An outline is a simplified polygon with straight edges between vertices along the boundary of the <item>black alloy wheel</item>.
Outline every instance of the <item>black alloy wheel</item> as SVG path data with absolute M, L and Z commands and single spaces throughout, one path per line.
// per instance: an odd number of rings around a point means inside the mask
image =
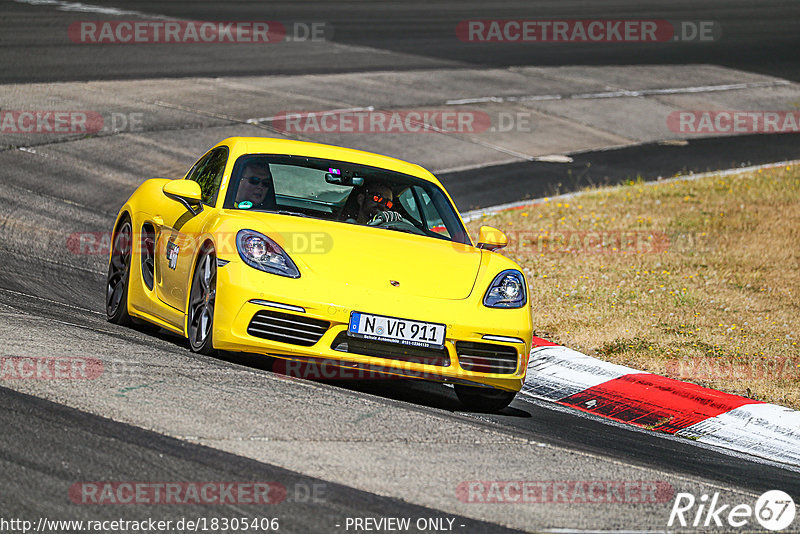
M 215 354 L 213 347 L 213 323 L 216 292 L 216 284 L 217 264 L 216 257 L 212 248 L 206 246 L 199 256 L 192 280 L 190 294 L 188 310 L 188 335 L 191 351 L 207 355 Z

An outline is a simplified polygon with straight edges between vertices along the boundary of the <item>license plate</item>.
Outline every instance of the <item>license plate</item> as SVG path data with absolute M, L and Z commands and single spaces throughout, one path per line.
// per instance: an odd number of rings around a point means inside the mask
M 444 347 L 445 332 L 446 328 L 444 324 L 430 323 L 357 312 L 352 312 L 348 329 L 348 335 L 362 338 L 389 342 L 418 347 L 431 348 L 440 348 Z

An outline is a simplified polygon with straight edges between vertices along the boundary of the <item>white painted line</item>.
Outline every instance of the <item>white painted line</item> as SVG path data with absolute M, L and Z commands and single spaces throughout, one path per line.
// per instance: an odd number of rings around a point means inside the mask
M 645 186 L 652 186 L 674 182 L 691 181 L 712 176 L 718 176 L 722 177 L 745 172 L 752 172 L 762 169 L 767 169 L 785 166 L 800 165 L 800 160 L 790 160 L 780 162 L 716 171 L 685 175 L 663 179 L 659 177 L 657 180 L 647 181 L 636 185 Z M 530 206 L 548 200 L 552 201 L 568 199 L 590 193 L 595 193 L 599 190 L 591 190 L 587 191 L 578 191 L 550 197 L 511 202 L 465 212 L 461 213 L 462 219 L 467 222 L 486 216 L 495 214 L 505 210 Z M 622 187 L 622 185 L 601 188 L 607 190 Z
M 509 102 L 532 101 L 536 101 L 559 100 L 565 98 L 559 94 L 553 94 L 549 95 L 538 95 L 516 96 L 510 96 L 502 97 L 494 96 L 470 98 L 446 100 L 445 105 L 459 105 L 481 103 L 500 103 Z
M 537 161 L 537 157 L 521 153 L 514 150 L 502 147 L 473 136 L 466 138 L 472 142 L 479 145 L 520 159 L 526 161 Z
M 772 404 L 748 404 L 698 423 L 676 433 L 676 435 L 712 445 L 724 447 L 776 461 L 800 465 L 800 412 L 784 407 Z
M 536 161 L 552 163 L 571 163 L 575 160 L 571 157 L 567 155 L 555 154 L 553 155 L 540 156 L 534 158 Z
M 649 374 L 638 370 L 600 360 L 562 346 L 548 346 L 544 347 L 535 347 L 531 350 L 525 382 L 522 389 L 524 394 L 553 401 L 557 401 L 621 376 L 631 374 Z
M 494 167 L 514 163 L 519 163 L 519 158 L 514 158 L 496 161 L 486 164 L 482 164 L 478 165 L 472 164 L 446 168 L 428 168 L 436 176 L 443 174 L 460 172 Z M 550 155 L 526 157 L 528 161 L 533 161 L 551 163 L 570 163 L 574 161 L 571 156 L 563 154 L 552 154 Z M 533 202 L 533 200 L 529 200 L 526 202 Z M 579 152 L 573 153 L 578 154 Z
M 633 96 L 643 96 L 669 94 L 680 94 L 740 90 L 755 88 L 774 87 L 790 85 L 792 82 L 785 80 L 773 80 L 775 81 L 754 82 L 746 83 L 716 85 L 700 86 L 671 89 L 649 89 L 638 91 L 633 91 Z
M 510 97 L 510 101 L 518 101 L 522 102 L 527 101 L 538 101 L 559 100 L 563 98 L 562 95 L 555 94 L 557 95 L 535 95 L 516 97 Z
M 482 103 L 500 103 L 533 101 L 566 100 L 601 99 L 639 97 L 657 95 L 686 94 L 741 90 L 755 88 L 773 87 L 791 85 L 792 82 L 785 80 L 729 84 L 652 89 L 632 90 L 622 89 L 618 90 L 589 93 L 565 94 L 528 95 L 520 96 L 489 96 L 448 100 L 444 103 L 448 105 L 460 105 Z
M 643 91 L 625 90 L 621 90 L 592 93 L 574 94 L 569 96 L 568 98 L 573 100 L 580 99 L 604 99 L 608 98 L 631 97 L 645 96 Z M 681 88 L 670 89 L 670 92 L 677 92 Z
M 468 98 L 462 99 L 448 100 L 444 103 L 447 105 L 458 105 L 478 103 L 495 102 L 503 102 L 502 97 L 478 97 L 476 98 Z
M 90 309 L 72 305 L 50 299 L 26 293 L 16 291 L 4 288 L 0 288 L 0 291 L 28 298 L 42 301 L 46 302 L 60 306 L 83 311 L 98 315 L 105 316 L 106 314 Z
M 519 163 L 519 158 L 511 158 L 509 159 L 498 160 L 490 163 L 461 165 L 452 167 L 440 168 L 430 167 L 429 170 L 436 176 L 447 173 L 451 173 L 474 170 L 493 167 L 513 163 Z

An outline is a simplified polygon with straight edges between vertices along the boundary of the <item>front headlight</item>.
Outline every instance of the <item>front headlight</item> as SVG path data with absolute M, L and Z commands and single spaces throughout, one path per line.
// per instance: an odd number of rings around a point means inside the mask
M 269 273 L 292 278 L 300 278 L 300 272 L 288 254 L 274 241 L 261 233 L 251 230 L 240 230 L 237 234 L 236 243 L 239 254 L 243 261 L 252 267 Z
M 496 276 L 490 285 L 483 299 L 483 304 L 488 307 L 495 308 L 520 308 L 527 304 L 527 298 L 524 278 L 521 272 L 514 270 L 505 270 Z

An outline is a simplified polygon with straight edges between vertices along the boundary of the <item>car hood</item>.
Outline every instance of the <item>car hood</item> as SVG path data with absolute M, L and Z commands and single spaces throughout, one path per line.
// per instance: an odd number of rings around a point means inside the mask
M 331 283 L 374 294 L 407 295 L 456 300 L 466 298 L 471 294 L 481 263 L 481 251 L 473 246 L 385 229 L 285 215 L 250 213 L 248 224 L 236 226 L 258 231 L 275 240 L 289 255 L 298 266 L 302 276 L 313 276 L 327 280 Z

